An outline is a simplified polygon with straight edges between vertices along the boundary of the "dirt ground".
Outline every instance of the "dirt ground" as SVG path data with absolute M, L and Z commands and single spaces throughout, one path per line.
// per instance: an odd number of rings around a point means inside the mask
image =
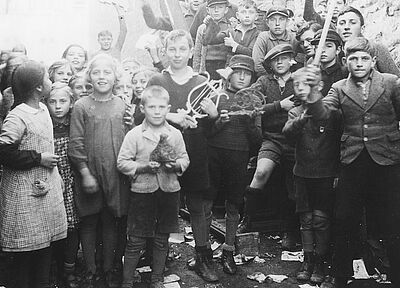
M 299 287 L 299 284 L 305 283 L 298 283 L 295 278 L 295 274 L 301 263 L 299 262 L 280 261 L 281 251 L 278 241 L 271 239 L 270 235 L 264 233 L 260 235 L 260 256 L 265 256 L 267 252 L 270 256 L 274 255 L 276 257 L 266 257 L 266 263 L 258 263 L 250 262 L 240 266 L 236 275 L 231 276 L 224 273 L 218 259 L 215 260 L 215 265 L 220 281 L 215 284 L 208 284 L 198 277 L 195 272 L 188 270 L 186 262 L 193 254 L 194 249 L 186 243 L 178 244 L 171 244 L 171 248 L 170 255 L 173 250 L 176 259 L 169 261 L 167 266 L 169 270 L 164 274 L 176 274 L 182 279 L 178 282 L 181 288 L 226 288 L 230 287 L 235 288 L 275 287 L 284 288 L 290 288 Z M 281 283 L 276 283 L 269 280 L 263 284 L 247 279 L 247 275 L 255 272 L 261 272 L 266 275 L 270 274 L 283 275 L 290 277 Z M 13 273 L 10 269 L 10 258 L 3 254 L 0 257 L 0 288 L 3 284 L 7 288 L 7 282 L 12 281 L 10 278 Z M 356 281 L 348 286 L 352 288 L 380 288 L 391 287 L 388 285 L 379 284 L 371 280 L 365 281 Z M 134 288 L 147 288 L 150 274 L 148 273 L 141 273 L 142 283 L 135 284 Z M 183 232 L 184 227 L 191 225 L 182 219 L 181 226 Z M 98 288 L 105 288 L 104 284 L 98 282 Z M 80 272 L 82 267 L 78 268 Z

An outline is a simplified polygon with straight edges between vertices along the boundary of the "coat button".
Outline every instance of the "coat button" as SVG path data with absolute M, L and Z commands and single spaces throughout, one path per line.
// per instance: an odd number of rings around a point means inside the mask
M 365 136 L 363 139 L 364 142 L 367 142 L 368 140 L 367 136 L 366 138 Z
M 364 128 L 367 129 L 368 127 L 368 125 L 366 124 L 364 124 Z

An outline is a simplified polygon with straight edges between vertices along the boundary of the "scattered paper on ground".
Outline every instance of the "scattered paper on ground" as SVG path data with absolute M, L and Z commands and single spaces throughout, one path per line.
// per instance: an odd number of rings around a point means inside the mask
M 289 277 L 285 275 L 276 275 L 270 274 L 266 276 L 268 277 L 266 278 L 268 278 L 277 283 L 280 283 Z
M 303 255 L 303 251 L 298 251 L 294 252 L 288 251 L 282 251 L 281 260 L 284 261 L 296 261 L 303 262 L 304 257 Z
M 188 245 L 194 248 L 195 246 L 195 241 L 194 240 L 192 241 L 186 242 Z
M 237 266 L 238 265 L 242 265 L 247 263 L 254 259 L 255 258 L 251 256 L 247 256 L 243 254 L 238 254 L 234 256 L 234 260 Z
M 266 261 L 266 260 L 261 258 L 257 256 L 255 257 L 254 258 L 253 262 L 256 263 L 265 263 Z
M 318 286 L 313 286 L 309 284 L 303 284 L 298 286 L 301 288 L 318 288 Z
M 170 274 L 170 275 L 164 277 L 164 281 L 163 282 L 164 284 L 169 283 L 180 281 L 180 277 L 178 275 L 174 274 Z
M 353 261 L 353 268 L 354 274 L 353 278 L 356 279 L 367 279 L 371 278 L 368 273 L 365 266 L 363 259 L 356 259 L 354 260 Z
M 183 233 L 170 233 L 169 239 L 169 243 L 173 243 L 178 244 L 183 243 L 185 242 L 184 235 Z
M 150 272 L 153 270 L 149 267 L 151 266 L 144 266 L 142 267 L 141 267 L 135 269 L 140 273 L 145 273 Z
M 179 283 L 177 282 L 171 282 L 173 283 L 169 283 L 165 284 L 164 282 L 164 288 L 179 288 L 181 287 Z
M 213 242 L 211 245 L 212 252 L 213 251 L 214 251 L 220 247 L 221 245 L 221 244 L 217 242 Z
M 251 280 L 254 280 L 260 283 L 264 283 L 267 278 L 267 276 L 261 272 L 257 272 L 253 273 L 249 275 L 247 275 L 247 278 Z

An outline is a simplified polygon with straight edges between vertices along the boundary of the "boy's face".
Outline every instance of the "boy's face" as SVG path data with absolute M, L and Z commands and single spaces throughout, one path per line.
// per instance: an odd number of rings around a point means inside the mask
M 336 57 L 339 53 L 341 51 L 337 48 L 335 43 L 331 41 L 326 41 L 326 42 L 323 48 L 321 56 L 321 63 L 325 64 L 334 63 L 336 59 Z
M 336 0 L 336 4 L 335 4 L 332 18 L 335 19 L 337 19 L 339 13 L 345 6 L 344 0 Z
M 233 89 L 238 90 L 248 87 L 250 85 L 252 77 L 252 73 L 249 71 L 248 70 L 239 68 L 240 69 L 234 69 L 234 70 L 231 75 L 229 81 L 230 84 Z
M 207 6 L 207 11 L 208 13 L 214 21 L 218 21 L 222 19 L 228 11 L 228 8 L 226 4 L 215 4 L 208 7 Z
M 267 24 L 269 28 L 271 33 L 276 36 L 280 36 L 284 34 L 286 30 L 288 21 L 288 18 L 278 14 L 277 14 L 270 16 L 267 20 Z
M 270 64 L 274 74 L 279 75 L 284 75 L 289 72 L 291 65 L 292 58 L 291 54 L 282 54 L 272 59 Z
M 187 0 L 188 4 L 189 4 L 189 8 L 193 11 L 197 11 L 199 7 L 203 2 L 204 4 L 204 0 Z
M 99 59 L 93 66 L 90 72 L 89 77 L 93 86 L 94 91 L 100 94 L 106 94 L 112 91 L 115 82 L 116 76 L 113 69 L 107 59 Z
M 102 50 L 107 50 L 111 49 L 111 45 L 113 40 L 112 36 L 108 35 L 98 36 L 98 41 Z
M 315 54 L 315 50 L 313 44 L 312 46 L 311 42 L 313 39 L 315 34 L 316 33 L 311 30 L 306 30 L 300 37 L 301 45 L 306 55 L 310 57 L 314 55 Z
M 65 118 L 69 111 L 72 107 L 71 98 L 67 93 L 60 91 L 53 95 L 48 98 L 47 102 L 47 106 L 49 110 L 50 115 L 54 118 L 61 120 Z
M 353 78 L 355 78 L 361 80 L 369 75 L 376 62 L 376 58 L 371 56 L 369 53 L 362 51 L 359 51 L 352 53 L 346 57 L 346 64 L 349 71 Z
M 247 8 L 240 6 L 237 13 L 236 14 L 237 18 L 240 22 L 242 25 L 247 26 L 253 25 L 257 16 L 257 11 L 253 7 Z
M 139 72 L 133 77 L 132 82 L 134 95 L 138 98 L 141 98 L 141 96 L 143 92 L 147 85 L 148 81 L 149 80 L 144 72 Z
M 297 97 L 300 101 L 306 101 L 309 94 L 310 94 L 311 90 L 311 88 L 307 81 L 307 79 L 304 75 L 298 74 L 293 80 L 294 92 Z
M 166 54 L 167 58 L 169 61 L 172 69 L 179 70 L 185 68 L 187 65 L 189 60 L 192 56 L 192 50 L 189 46 L 188 40 L 184 37 L 179 37 L 174 40 L 167 40 L 168 42 L 166 48 Z
M 93 92 L 93 88 L 91 84 L 86 81 L 85 78 L 81 77 L 80 77 L 76 79 L 74 84 L 72 88 L 72 91 L 74 95 L 76 100 L 81 98 L 87 96 Z
M 362 28 L 360 18 L 359 19 L 358 15 L 353 12 L 349 12 L 339 16 L 337 22 L 337 27 L 336 29 L 342 40 L 345 42 L 356 37 L 359 37 L 362 33 Z
M 118 96 L 121 95 L 130 99 L 132 98 L 133 92 L 133 86 L 131 80 L 131 78 L 128 73 L 128 75 L 124 75 L 124 76 L 117 80 L 116 84 L 114 86 L 113 93 Z
M 65 65 L 58 68 L 54 71 L 53 81 L 56 82 L 61 82 L 67 84 L 69 83 L 69 81 L 73 75 L 73 73 L 69 65 Z
M 165 123 L 166 115 L 169 113 L 170 109 L 170 105 L 169 105 L 167 100 L 153 97 L 149 97 L 144 105 L 140 105 L 141 112 L 145 114 L 145 118 L 148 123 L 153 126 L 156 127 L 163 125 Z

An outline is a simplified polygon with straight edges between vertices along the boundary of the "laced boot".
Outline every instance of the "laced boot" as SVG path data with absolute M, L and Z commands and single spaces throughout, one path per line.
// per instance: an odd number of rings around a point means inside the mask
M 233 253 L 233 249 L 232 251 L 224 249 L 223 248 L 222 254 L 222 258 L 223 270 L 225 273 L 233 275 L 234 274 L 238 271 L 237 270 L 236 264 L 234 260 Z
M 309 281 L 311 276 L 311 274 L 313 271 L 314 265 L 313 252 L 304 252 L 304 260 L 299 270 L 296 275 L 296 279 L 300 281 Z
M 194 270 L 202 279 L 208 282 L 214 282 L 218 281 L 218 277 L 216 273 L 212 268 L 211 265 L 209 265 L 206 253 L 206 249 L 205 251 L 197 251 L 196 253 L 196 257 L 195 261 Z
M 324 264 L 323 259 L 320 255 L 316 254 L 315 257 L 315 263 L 313 271 L 310 279 L 312 283 L 321 284 L 324 280 L 325 273 L 324 272 Z

